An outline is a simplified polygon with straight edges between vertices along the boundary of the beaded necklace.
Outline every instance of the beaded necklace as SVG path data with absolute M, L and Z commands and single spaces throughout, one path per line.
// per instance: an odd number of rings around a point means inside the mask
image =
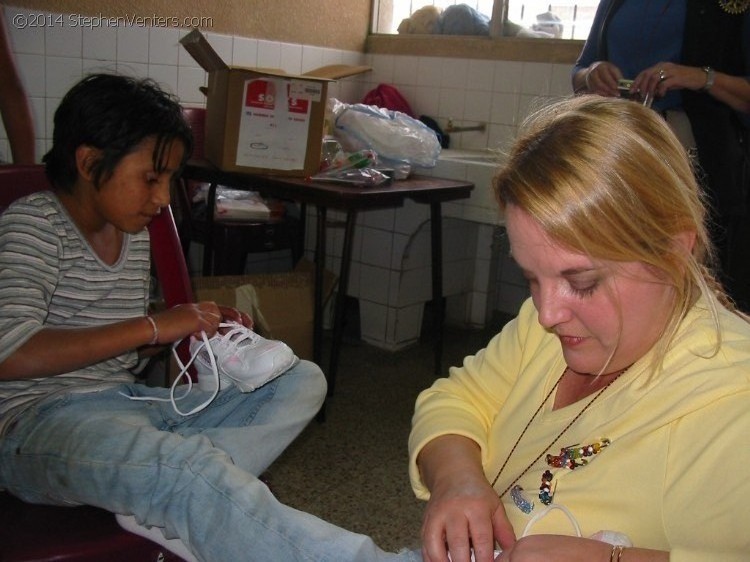
M 508 486 L 499 496 L 501 498 L 513 488 L 514 486 L 548 450 L 552 448 L 559 440 L 583 414 L 621 375 L 627 371 L 628 367 L 621 371 L 592 397 L 577 414 L 557 435 L 542 451 Z M 493 488 L 500 477 L 509 461 L 531 424 L 557 388 L 568 369 L 567 365 L 563 372 L 529 420 L 514 444 L 491 484 Z
M 722 9 L 726 12 L 730 14 L 740 14 L 747 10 L 750 5 L 750 0 L 719 0 L 719 4 Z

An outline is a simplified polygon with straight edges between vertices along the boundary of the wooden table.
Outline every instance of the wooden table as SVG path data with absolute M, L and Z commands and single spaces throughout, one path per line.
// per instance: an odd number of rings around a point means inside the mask
M 348 284 L 356 215 L 357 211 L 401 207 L 407 199 L 430 205 L 431 219 L 432 296 L 435 309 L 435 375 L 442 375 L 442 359 L 444 314 L 442 264 L 442 202 L 468 198 L 474 185 L 465 181 L 418 175 L 375 187 L 363 187 L 347 184 L 273 175 L 221 171 L 207 161 L 190 160 L 183 171 L 183 178 L 209 183 L 207 202 L 208 239 L 204 251 L 204 272 L 210 272 L 214 210 L 217 185 L 256 191 L 265 196 L 292 200 L 303 204 L 316 206 L 317 224 L 315 248 L 315 261 L 314 360 L 320 365 L 322 360 L 323 277 L 326 246 L 327 209 L 343 210 L 346 215 L 344 238 L 339 275 L 339 288 L 334 308 L 334 326 L 329 368 L 327 374 L 329 397 L 334 392 L 345 310 L 345 300 Z

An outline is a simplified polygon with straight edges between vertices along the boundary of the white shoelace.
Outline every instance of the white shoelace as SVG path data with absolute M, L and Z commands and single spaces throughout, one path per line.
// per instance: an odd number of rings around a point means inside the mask
M 139 401 L 156 401 L 171 402 L 174 411 L 183 416 L 189 416 L 205 409 L 215 398 L 218 394 L 220 386 L 219 375 L 214 354 L 210 343 L 206 333 L 202 331 L 201 334 L 202 343 L 193 351 L 187 364 L 183 364 L 176 350 L 184 338 L 173 343 L 172 346 L 172 353 L 180 369 L 179 373 L 175 378 L 170 388 L 170 394 L 169 398 L 160 398 L 144 396 L 131 396 L 121 392 L 120 394 L 132 400 Z M 211 368 L 212 374 L 216 384 L 215 388 L 208 399 L 187 412 L 183 412 L 177 404 L 177 401 L 184 399 L 190 394 L 193 386 L 193 381 L 189 374 L 188 370 L 204 347 L 208 352 L 209 361 Z M 187 375 L 186 391 L 180 396 L 175 396 L 177 387 L 181 386 L 180 380 Z M 225 324 L 221 323 L 219 327 L 230 327 L 235 326 L 232 324 Z

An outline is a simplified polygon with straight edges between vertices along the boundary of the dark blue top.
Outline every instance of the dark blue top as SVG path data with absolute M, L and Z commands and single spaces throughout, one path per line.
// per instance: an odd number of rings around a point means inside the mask
M 612 17 L 608 25 L 606 34 L 608 61 L 619 67 L 625 79 L 633 79 L 643 70 L 659 62 L 680 62 L 686 12 L 685 0 L 625 0 Z M 573 70 L 573 74 L 598 60 L 600 31 L 613 0 L 601 0 L 594 18 L 590 34 Z M 680 90 L 672 90 L 663 98 L 654 100 L 653 108 L 663 110 L 681 106 Z

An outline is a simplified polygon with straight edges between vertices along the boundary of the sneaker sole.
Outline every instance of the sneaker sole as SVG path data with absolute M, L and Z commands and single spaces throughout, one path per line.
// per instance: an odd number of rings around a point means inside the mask
M 296 365 L 299 361 L 298 357 L 292 354 L 288 361 L 274 366 L 274 370 L 270 373 L 260 382 L 253 382 L 240 380 L 228 374 L 226 376 L 232 379 L 233 382 L 241 392 L 246 393 L 254 391 L 275 379 Z

